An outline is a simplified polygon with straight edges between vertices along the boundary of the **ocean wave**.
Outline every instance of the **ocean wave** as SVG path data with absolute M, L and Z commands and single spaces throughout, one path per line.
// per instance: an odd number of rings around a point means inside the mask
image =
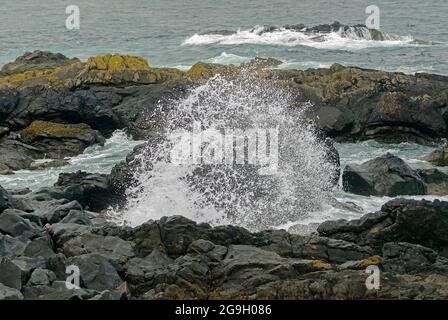
M 240 56 L 235 54 L 223 52 L 218 56 L 214 57 L 207 60 L 204 62 L 219 64 L 233 64 L 238 65 L 249 61 L 255 57 L 250 57 Z
M 303 25 L 293 25 L 281 27 L 263 26 L 256 26 L 250 29 L 244 30 L 238 30 L 234 32 L 225 31 L 219 31 L 203 34 L 195 34 L 184 40 L 183 45 L 209 45 L 213 44 L 226 45 L 251 44 L 260 45 L 295 46 L 307 46 L 319 49 L 324 49 L 345 50 L 350 49 L 354 50 L 380 46 L 393 46 L 414 45 L 431 44 L 431 43 L 415 39 L 411 36 L 401 36 L 370 29 L 363 25 L 351 26 L 346 26 L 336 22 L 330 25 L 322 25 L 314 27 L 307 27 Z

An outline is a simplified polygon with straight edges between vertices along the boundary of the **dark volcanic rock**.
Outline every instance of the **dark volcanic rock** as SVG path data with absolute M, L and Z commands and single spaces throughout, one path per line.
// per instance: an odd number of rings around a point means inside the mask
M 8 63 L 2 67 L 0 72 L 0 76 L 10 75 L 20 73 L 27 71 L 32 71 L 44 69 L 51 67 L 59 67 L 64 66 L 80 60 L 76 59 L 70 59 L 63 55 L 59 53 L 54 53 L 46 51 L 39 51 L 37 50 L 33 52 L 27 52 L 23 55 L 17 58 L 14 62 Z
M 437 169 L 419 169 L 415 172 L 420 176 L 427 186 L 428 192 L 426 193 L 433 195 L 448 195 L 448 174 L 444 173 Z
M 374 195 L 375 196 L 389 196 L 393 197 L 399 195 L 424 195 L 428 191 L 425 185 L 418 174 L 417 174 L 401 159 L 389 153 L 381 157 L 371 160 L 359 165 L 354 164 L 346 166 L 343 173 L 343 186 L 345 191 L 366 196 Z
M 438 251 L 442 254 L 446 254 L 448 239 L 448 202 L 443 202 L 436 200 L 432 202 L 423 200 L 421 201 L 400 199 L 396 199 L 385 204 L 380 211 L 367 214 L 359 220 L 353 220 L 349 221 L 343 220 L 325 222 L 319 226 L 318 231 L 321 235 L 337 239 L 341 239 L 363 245 L 367 245 L 376 248 L 381 248 L 384 243 L 391 242 L 406 242 L 423 245 Z
M 20 268 L 12 261 L 6 258 L 0 258 L 0 284 L 4 284 L 6 286 L 19 290 L 22 288 L 22 283 L 24 279 L 24 274 Z
M 23 300 L 24 298 L 22 294 L 19 290 L 12 288 L 6 286 L 1 283 L 0 284 L 0 300 Z
M 41 121 L 33 121 L 28 127 L 21 131 L 21 137 L 23 141 L 38 149 L 43 156 L 54 159 L 60 159 L 66 157 L 77 155 L 83 152 L 85 148 L 97 143 L 103 144 L 105 140 L 103 136 L 97 131 L 91 129 L 87 124 L 64 124 Z
M 6 209 L 11 207 L 10 198 L 9 194 L 8 193 L 4 188 L 0 186 L 0 213 L 1 213 Z
M 75 265 L 80 269 L 80 273 L 82 284 L 85 288 L 91 289 L 99 291 L 116 289 L 122 282 L 120 277 L 115 269 L 107 259 L 97 254 L 87 254 L 84 255 L 73 257 L 67 260 L 67 265 Z
M 98 211 L 105 209 L 116 204 L 124 201 L 124 194 L 118 194 L 112 186 L 108 175 L 95 174 L 79 171 L 73 173 L 61 173 L 58 178 L 58 180 L 55 184 L 55 189 L 62 194 L 63 197 L 70 200 L 75 200 L 82 204 L 82 206 L 91 210 Z
M 38 226 L 32 223 L 27 219 L 25 219 L 19 215 L 15 214 L 14 210 L 7 210 L 0 214 L 0 232 L 14 237 L 21 236 L 28 238 L 33 238 L 37 236 L 41 233 Z
M 0 171 L 14 170 L 18 170 L 25 169 L 29 168 L 32 163 L 34 158 L 38 157 L 39 151 L 37 148 L 31 146 L 21 142 L 15 139 L 10 139 L 9 137 L 5 137 L 0 139 Z

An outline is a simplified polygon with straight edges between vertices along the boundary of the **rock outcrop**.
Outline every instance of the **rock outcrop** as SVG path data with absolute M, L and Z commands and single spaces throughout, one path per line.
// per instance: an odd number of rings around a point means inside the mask
M 416 173 L 401 159 L 389 153 L 383 156 L 358 165 L 352 164 L 345 167 L 343 174 L 343 187 L 345 191 L 366 196 L 389 196 L 394 197 L 400 195 L 423 195 L 427 193 L 427 188 L 420 176 Z
M 103 144 L 105 140 L 103 136 L 97 131 L 91 129 L 87 124 L 64 124 L 41 121 L 34 121 L 26 128 L 20 132 L 21 139 L 26 143 L 36 148 L 46 157 L 53 159 L 59 159 L 76 155 L 81 153 L 89 146 L 96 144 Z
M 318 229 L 319 233 L 307 236 L 289 234 L 282 230 L 271 230 L 253 233 L 239 227 L 231 226 L 212 227 L 207 224 L 199 224 L 180 216 L 165 217 L 157 221 L 149 221 L 135 228 L 113 224 L 97 214 L 88 211 L 76 201 L 71 201 L 50 190 L 12 195 L 3 190 L 3 197 L 14 200 L 0 214 L 0 299 L 103 299 L 107 300 L 132 299 L 368 299 L 376 298 L 401 299 L 424 299 L 447 298 L 448 263 L 447 254 L 448 203 L 437 201 L 394 200 L 388 203 L 378 212 L 368 214 L 359 220 L 325 222 Z M 364 269 L 373 265 L 381 269 L 381 289 L 369 291 L 365 285 L 367 275 Z M 81 270 L 80 288 L 68 289 L 65 284 L 67 278 L 66 269 L 76 267 Z M 62 175 L 58 184 L 64 185 L 88 179 L 82 172 L 74 175 Z M 28 212 L 23 211 L 14 205 L 20 201 L 28 203 Z
M 324 132 L 340 141 L 375 138 L 398 141 L 426 141 L 447 137 L 447 77 L 427 74 L 410 75 L 335 65 L 328 69 L 293 70 L 273 69 L 279 63 L 273 59 L 259 59 L 239 67 L 235 66 L 199 63 L 186 72 L 171 68 L 153 68 L 142 58 L 116 54 L 89 58 L 87 62 L 37 52 L 32 54 L 38 63 L 25 68 L 20 61 L 28 59 L 30 54 L 20 57 L 0 77 L 0 125 L 13 130 L 23 129 L 35 120 L 53 121 L 62 120 L 68 123 L 85 123 L 105 134 L 117 128 L 128 128 L 135 137 L 144 137 L 151 133 L 160 119 L 154 118 L 154 107 L 162 100 L 182 95 L 189 86 L 199 83 L 217 74 L 233 78 L 243 71 L 256 72 L 262 77 L 274 78 L 300 93 L 297 97 L 297 104 L 310 100 L 315 106 L 309 115 Z

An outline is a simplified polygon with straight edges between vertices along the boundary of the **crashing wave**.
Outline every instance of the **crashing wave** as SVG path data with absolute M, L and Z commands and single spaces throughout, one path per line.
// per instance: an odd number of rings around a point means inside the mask
M 200 86 L 191 89 L 187 97 L 171 102 L 169 106 L 161 108 L 165 122 L 162 138 L 148 144 L 146 151 L 137 156 L 134 177 L 136 183 L 127 190 L 127 206 L 115 214 L 120 221 L 132 225 L 138 225 L 151 219 L 155 220 L 167 215 L 182 215 L 194 220 L 214 224 L 233 224 L 256 230 L 282 225 L 291 221 L 299 221 L 311 213 L 319 210 L 333 194 L 335 172 L 339 169 L 328 157 L 329 152 L 328 145 L 320 139 L 314 129 L 304 118 L 304 113 L 310 105 L 295 105 L 294 93 L 272 80 L 264 80 L 244 72 L 239 79 L 229 80 L 217 76 Z M 224 141 L 230 141 L 231 151 L 227 153 L 223 147 Z M 202 136 L 200 147 L 193 141 Z M 260 159 L 277 159 L 267 163 Z M 228 132 L 234 133 L 230 140 Z
M 433 43 L 415 39 L 411 36 L 401 36 L 384 32 L 377 30 L 368 28 L 364 25 L 347 26 L 335 21 L 333 24 L 325 24 L 312 27 L 308 27 L 302 24 L 292 25 L 287 25 L 282 27 L 268 26 L 256 26 L 248 30 L 226 31 L 219 31 L 203 34 L 195 34 L 184 41 L 183 45 L 199 45 L 216 44 L 225 45 L 248 44 L 271 45 L 294 46 L 300 45 L 326 49 L 360 49 L 372 46 L 386 46 L 418 44 L 431 44 Z

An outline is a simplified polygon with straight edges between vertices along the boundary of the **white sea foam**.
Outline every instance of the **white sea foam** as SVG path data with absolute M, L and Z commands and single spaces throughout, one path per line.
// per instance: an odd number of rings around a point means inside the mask
M 249 61 L 253 58 L 249 57 L 241 56 L 235 54 L 223 52 L 220 55 L 207 60 L 206 61 L 206 62 L 220 64 L 231 64 L 238 65 Z
M 337 31 L 326 33 L 313 33 L 283 28 L 279 28 L 271 31 L 265 31 L 265 26 L 255 26 L 254 28 L 246 30 L 238 30 L 234 33 L 228 34 L 211 33 L 207 34 L 195 34 L 184 40 L 183 45 L 209 45 L 213 44 L 226 45 L 251 44 L 262 45 L 289 46 L 306 46 L 321 49 L 348 50 L 357 50 L 372 47 L 381 47 L 410 45 L 414 43 L 414 38 L 411 36 L 400 36 L 384 33 L 382 34 L 384 38 L 382 41 L 374 40 L 367 28 L 348 28 L 347 30 L 341 29 Z
M 38 190 L 39 188 L 52 186 L 58 180 L 58 175 L 62 172 L 74 172 L 79 170 L 94 173 L 109 173 L 113 166 L 118 162 L 124 159 L 129 152 L 138 144 L 142 143 L 142 141 L 135 141 L 122 130 L 116 130 L 111 137 L 107 139 L 104 145 L 96 145 L 86 148 L 83 153 L 71 158 L 66 158 L 68 164 L 62 167 L 56 168 L 52 168 L 41 170 L 21 170 L 17 171 L 12 175 L 0 176 L 0 183 L 3 187 L 11 189 L 26 188 L 33 190 Z M 51 159 L 35 161 L 39 163 L 51 161 Z
M 170 111 L 164 115 L 167 120 L 165 139 L 156 146 L 149 144 L 150 151 L 139 155 L 135 163 L 139 164 L 135 170 L 134 177 L 138 183 L 127 190 L 127 206 L 121 211 L 111 211 L 116 220 L 135 226 L 152 219 L 158 219 L 163 216 L 182 215 L 197 221 L 218 224 L 228 223 L 245 227 L 253 230 L 257 230 L 304 218 L 311 212 L 316 212 L 332 195 L 331 173 L 336 168 L 327 161 L 325 147 L 320 141 L 311 127 L 303 120 L 302 116 L 308 105 L 292 108 L 293 94 L 272 81 L 263 80 L 245 74 L 241 78 L 230 81 L 218 76 L 210 80 L 205 84 L 191 90 L 186 98 L 171 102 Z M 276 175 L 262 176 L 248 164 L 242 166 L 217 164 L 209 165 L 195 163 L 176 165 L 170 162 L 170 152 L 181 143 L 177 134 L 179 129 L 191 130 L 194 122 L 202 123 L 203 128 L 219 131 L 230 128 L 244 130 L 255 128 L 279 128 L 279 169 Z M 183 147 L 190 150 L 189 144 Z

